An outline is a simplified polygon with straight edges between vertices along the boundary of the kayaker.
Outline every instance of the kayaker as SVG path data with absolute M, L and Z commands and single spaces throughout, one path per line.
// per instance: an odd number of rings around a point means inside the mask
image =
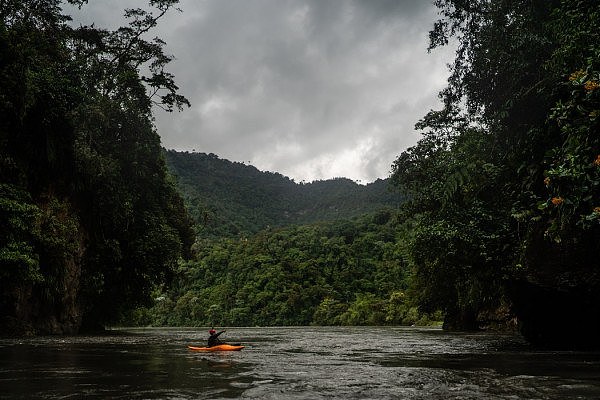
M 223 333 L 227 331 L 223 330 L 219 332 L 218 332 L 213 328 L 212 327 L 209 331 L 210 336 L 208 339 L 208 346 L 206 347 L 212 347 L 216 345 L 223 344 L 223 342 L 217 337 Z

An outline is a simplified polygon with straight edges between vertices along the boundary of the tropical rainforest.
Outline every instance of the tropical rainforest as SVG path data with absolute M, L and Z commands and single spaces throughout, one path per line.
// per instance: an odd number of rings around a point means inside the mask
M 390 178 L 362 186 L 344 179 L 298 184 L 284 177 L 201 153 L 182 153 L 162 149 L 152 118 L 153 107 L 169 111 L 189 105 L 165 67 L 171 59 L 162 52 L 164 41 L 142 39 L 178 1 L 153 0 L 150 10 L 126 10 L 129 25 L 111 32 L 93 27 L 70 28 L 57 0 L 31 1 L 8 0 L 0 3 L 0 228 L 0 314 L 2 330 L 12 334 L 65 333 L 116 323 L 173 325 L 427 324 L 440 319 L 447 330 L 471 330 L 491 326 L 516 327 L 532 343 L 552 346 L 597 347 L 600 334 L 600 5 L 596 0 L 436 0 L 440 18 L 432 25 L 429 50 L 448 45 L 457 47 L 447 86 L 440 94 L 442 108 L 414 118 L 422 139 L 392 162 Z

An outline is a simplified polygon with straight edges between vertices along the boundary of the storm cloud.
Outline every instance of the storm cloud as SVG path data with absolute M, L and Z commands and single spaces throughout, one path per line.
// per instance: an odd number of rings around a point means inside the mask
M 213 153 L 223 158 L 250 163 L 260 169 L 279 172 L 298 181 L 345 177 L 365 183 L 388 176 L 391 163 L 400 153 L 420 138 L 413 125 L 430 110 L 441 107 L 436 94 L 445 86 L 448 73 L 446 65 L 454 55 L 452 49 L 446 48 L 427 53 L 428 33 L 437 17 L 437 10 L 426 0 L 184 0 L 178 5 L 183 11 L 169 13 L 153 33 L 167 41 L 166 52 L 177 58 L 169 65 L 169 71 L 175 74 L 181 92 L 193 105 L 179 113 L 156 112 L 156 126 L 165 148 Z M 144 1 L 97 0 L 74 13 L 75 22 L 110 27 L 117 23 L 124 7 L 143 7 Z

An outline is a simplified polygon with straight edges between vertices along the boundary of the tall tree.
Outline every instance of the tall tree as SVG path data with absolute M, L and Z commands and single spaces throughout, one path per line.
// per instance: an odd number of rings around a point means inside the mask
M 550 323 L 552 312 L 561 311 L 570 322 L 585 320 L 589 323 L 588 333 L 598 334 L 600 323 L 598 308 L 598 265 L 599 214 L 595 209 L 598 196 L 598 169 L 594 163 L 599 151 L 597 116 L 598 13 L 600 5 L 593 1 L 528 1 L 484 0 L 478 1 L 438 0 L 442 16 L 430 34 L 431 47 L 447 45 L 452 39 L 458 46 L 448 86 L 441 94 L 445 107 L 443 111 L 429 113 L 418 126 L 429 132 L 418 145 L 401 156 L 394 165 L 394 179 L 400 185 L 413 191 L 413 202 L 423 210 L 416 227 L 427 232 L 436 228 L 447 243 L 423 259 L 412 257 L 418 274 L 429 278 L 420 280 L 426 290 L 423 301 L 437 298 L 447 310 L 465 311 L 474 304 L 473 315 L 481 312 L 483 303 L 464 302 L 464 288 L 480 287 L 477 292 L 509 299 L 527 337 L 538 342 L 554 343 L 567 341 L 570 333 Z M 467 260 L 452 261 L 453 248 L 470 260 L 483 260 L 479 268 L 472 268 Z M 441 290 L 452 295 L 440 299 L 436 294 Z M 469 288 L 467 299 L 477 299 Z M 470 238 L 466 243 L 459 242 L 466 236 Z M 419 249 L 417 239 L 412 252 Z M 407 164 L 412 158 L 417 165 Z
M 149 42 L 143 37 L 176 2 L 171 0 L 150 1 L 153 11 L 125 10 L 130 25 L 111 32 L 91 27 L 70 28 L 66 23 L 70 19 L 62 14 L 58 0 L 26 1 L 7 0 L 0 3 L 0 79 L 1 83 L 0 104 L 3 118 L 0 124 L 0 222 L 2 226 L 0 261 L 3 265 L 0 306 L 0 318 L 16 331 L 76 332 L 82 324 L 101 325 L 117 318 L 121 309 L 133 306 L 149 298 L 151 286 L 164 281 L 180 256 L 188 253 L 193 236 L 190 222 L 173 183 L 168 178 L 158 136 L 152 122 L 152 104 L 156 103 L 168 110 L 186 105 L 188 101 L 178 94 L 173 77 L 163 69 L 170 60 L 162 51 L 163 42 L 157 38 Z M 141 74 L 141 69 L 150 71 L 148 77 Z M 82 5 L 85 1 L 70 1 Z

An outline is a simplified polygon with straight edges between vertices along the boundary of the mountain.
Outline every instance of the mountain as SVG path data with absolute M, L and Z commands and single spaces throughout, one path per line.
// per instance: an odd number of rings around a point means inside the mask
M 199 237 L 230 237 L 253 234 L 267 227 L 284 226 L 350 218 L 385 208 L 396 208 L 402 201 L 402 196 L 388 185 L 388 180 L 379 179 L 367 185 L 360 185 L 346 178 L 338 178 L 308 183 L 298 183 L 278 173 L 260 171 L 253 166 L 220 158 L 214 154 L 182 152 L 167 150 L 165 154 L 169 170 L 175 177 L 191 215 L 197 224 Z

